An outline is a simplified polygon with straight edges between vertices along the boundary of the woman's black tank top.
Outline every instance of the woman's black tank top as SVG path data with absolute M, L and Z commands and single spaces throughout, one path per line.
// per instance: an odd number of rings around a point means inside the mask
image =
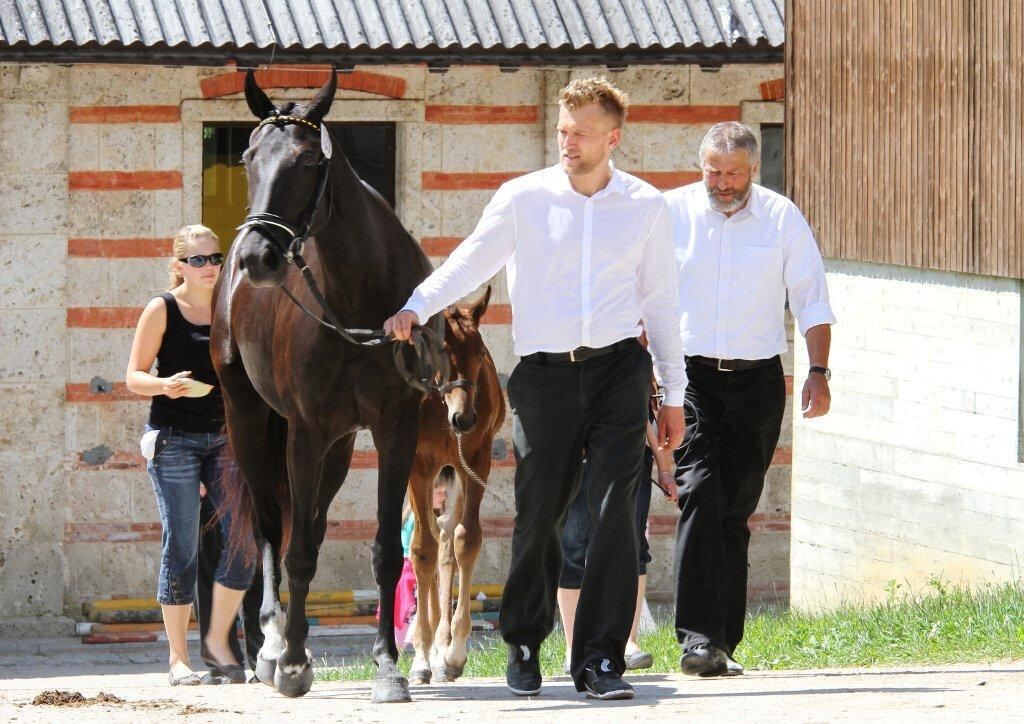
M 163 394 L 152 397 L 149 423 L 154 427 L 169 427 L 188 432 L 220 432 L 224 423 L 224 409 L 220 386 L 213 367 L 209 349 L 210 325 L 195 325 L 186 320 L 181 313 L 175 297 L 169 292 L 161 295 L 167 310 L 167 320 L 166 327 L 157 356 L 157 376 L 163 378 L 184 370 L 191 370 L 190 378 L 215 386 L 207 396 L 196 398 L 183 397 L 172 399 Z

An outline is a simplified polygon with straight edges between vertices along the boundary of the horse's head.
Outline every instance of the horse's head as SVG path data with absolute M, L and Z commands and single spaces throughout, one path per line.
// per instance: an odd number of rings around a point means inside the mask
M 285 255 L 293 239 L 308 228 L 326 177 L 330 140 L 322 121 L 332 105 L 337 83 L 336 74 L 332 71 L 327 82 L 316 94 L 307 107 L 290 102 L 278 109 L 258 85 L 253 72 L 249 71 L 245 84 L 245 94 L 250 110 L 261 122 L 251 135 L 249 146 L 242 157 L 248 180 L 249 213 L 235 242 L 239 247 L 240 267 L 253 285 L 260 287 L 277 287 L 283 283 L 286 264 Z
M 491 291 L 490 285 L 480 299 L 466 307 L 452 307 L 445 311 L 447 327 L 446 340 L 451 369 L 450 376 L 450 389 L 444 394 L 444 401 L 447 408 L 449 422 L 457 433 L 466 433 L 473 429 L 477 420 L 475 405 L 476 390 L 479 384 L 484 360 L 488 353 L 479 330 L 480 320 L 487 308 Z

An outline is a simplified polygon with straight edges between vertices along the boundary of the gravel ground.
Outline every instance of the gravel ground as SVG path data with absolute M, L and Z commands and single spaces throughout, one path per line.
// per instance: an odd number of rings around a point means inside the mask
M 49 721 L 101 722 L 176 721 L 270 721 L 294 715 L 308 721 L 354 719 L 363 722 L 396 721 L 415 722 L 494 721 L 501 717 L 538 721 L 567 721 L 584 717 L 589 721 L 677 722 L 686 719 L 782 721 L 907 720 L 923 718 L 964 722 L 1020 721 L 1024 712 L 1024 662 L 920 668 L 781 672 L 749 672 L 741 678 L 701 680 L 679 675 L 630 676 L 638 695 L 630 702 L 589 702 L 575 691 L 567 676 L 547 680 L 540 696 L 526 699 L 510 696 L 501 680 L 468 679 L 445 685 L 414 687 L 412 704 L 372 705 L 369 683 L 314 683 L 312 692 L 300 699 L 287 699 L 260 685 L 177 688 L 167 686 L 162 646 L 83 646 L 74 639 L 0 641 L 0 721 L 32 722 Z M 362 641 L 321 645 L 338 652 L 361 649 Z M 51 703 L 32 703 L 48 690 L 66 693 L 42 697 Z

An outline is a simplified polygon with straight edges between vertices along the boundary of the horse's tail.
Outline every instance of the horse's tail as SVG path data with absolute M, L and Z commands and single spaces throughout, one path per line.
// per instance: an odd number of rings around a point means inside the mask
M 231 523 L 229 537 L 223 548 L 230 561 L 240 556 L 249 565 L 257 561 L 259 554 L 258 541 L 267 541 L 283 557 L 291 532 L 291 509 L 285 461 L 287 433 L 287 422 L 274 412 L 270 412 L 267 427 L 267 457 L 275 462 L 274 469 L 261 471 L 261 480 L 247 483 L 243 478 L 238 467 L 235 454 L 229 438 L 221 454 L 221 484 L 223 493 L 218 508 L 219 516 L 227 515 Z

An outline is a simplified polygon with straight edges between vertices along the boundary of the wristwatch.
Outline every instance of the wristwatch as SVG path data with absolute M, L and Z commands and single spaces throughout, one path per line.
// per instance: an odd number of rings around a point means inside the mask
M 809 366 L 809 373 L 819 373 L 823 375 L 827 381 L 831 381 L 831 371 L 829 368 L 821 366 Z

